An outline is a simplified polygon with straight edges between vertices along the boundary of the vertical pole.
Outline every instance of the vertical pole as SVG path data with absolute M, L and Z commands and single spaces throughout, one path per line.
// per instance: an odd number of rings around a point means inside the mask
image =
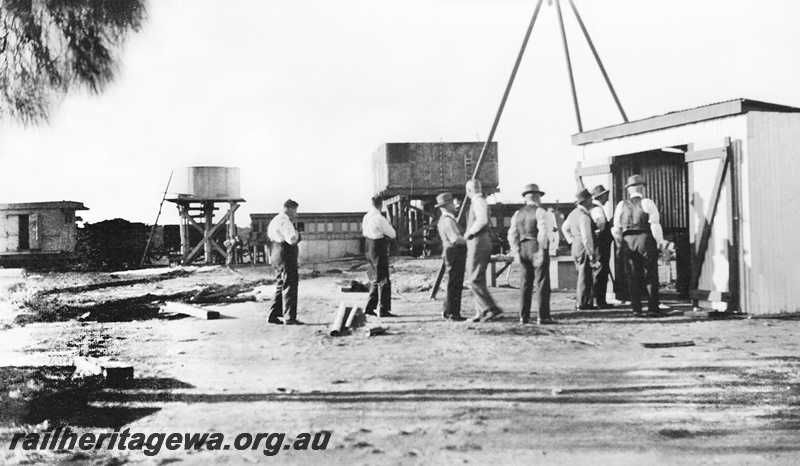
M 506 102 L 509 95 L 533 28 L 539 13 L 543 0 L 538 0 L 532 17 L 524 38 L 510 77 L 487 139 L 484 144 L 482 150 L 473 172 L 471 179 L 475 179 L 480 172 L 484 159 L 486 153 L 492 141 Z M 436 280 L 430 294 L 430 299 L 435 299 L 445 271 L 444 261 L 441 266 Z M 465 197 L 458 214 L 457 221 L 460 221 L 464 213 L 468 199 Z
M 211 243 L 212 239 L 210 235 L 210 232 L 213 226 L 213 202 L 203 202 L 204 210 L 205 223 L 204 228 L 204 256 L 206 265 L 211 265 L 213 262 L 213 252 Z
M 738 312 L 742 310 L 741 301 L 741 275 L 740 258 L 742 254 L 740 250 L 740 241 L 741 215 L 739 198 L 740 194 L 740 177 L 739 168 L 741 161 L 741 141 L 737 140 L 728 145 L 729 158 L 731 156 L 730 179 L 730 193 L 732 217 L 731 248 L 728 255 L 729 261 L 729 297 L 726 312 Z
M 557 12 L 561 33 L 570 82 L 574 106 L 577 122 L 579 132 L 582 132 L 582 126 L 579 108 L 571 62 L 569 52 L 567 39 L 559 0 L 555 0 Z
M 187 205 L 183 204 L 179 204 L 178 207 L 181 219 L 180 228 L 181 251 L 182 265 L 189 265 L 187 261 L 189 252 L 190 252 L 189 241 L 188 222 L 187 217 L 189 215 L 187 211 Z
M 232 241 L 235 239 L 237 233 L 236 229 L 235 220 L 235 212 L 238 206 L 236 202 L 229 202 L 229 212 L 227 237 Z M 236 249 L 235 247 L 231 249 L 231 253 L 234 257 L 226 258 L 227 263 L 236 264 Z M 227 247 L 226 249 L 226 255 L 227 253 Z
M 144 266 L 151 243 L 156 230 L 165 199 L 168 192 L 169 187 L 174 172 L 171 172 L 168 181 L 167 185 L 163 194 L 156 219 L 151 229 L 150 235 L 149 235 L 140 264 L 140 268 Z
M 570 5 L 581 28 L 589 46 L 595 58 L 601 72 L 605 80 L 614 100 L 625 123 L 627 123 L 628 119 L 625 113 L 618 97 L 614 89 L 605 69 L 586 28 L 574 4 L 573 0 L 569 0 Z

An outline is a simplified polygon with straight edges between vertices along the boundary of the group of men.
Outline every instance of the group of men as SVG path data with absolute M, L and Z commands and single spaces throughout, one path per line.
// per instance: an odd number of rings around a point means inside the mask
M 644 291 L 648 296 L 648 315 L 660 315 L 657 262 L 660 247 L 665 245 L 658 209 L 653 201 L 644 197 L 645 180 L 633 174 L 625 185 L 629 198 L 619 202 L 611 215 L 606 209 L 610 192 L 600 184 L 590 192 L 584 189 L 577 194 L 576 207 L 565 220 L 561 230 L 572 247 L 572 254 L 578 274 L 576 308 L 582 310 L 611 308 L 606 301 L 606 289 L 610 273 L 611 243 L 615 242 L 618 259 L 624 263 L 633 312 L 638 316 L 643 315 L 641 298 Z M 491 226 L 488 205 L 479 180 L 469 180 L 465 186 L 470 205 L 466 230 L 461 229 L 456 217 L 457 201 L 450 192 L 437 195 L 435 207 L 442 211 L 437 226 L 443 248 L 442 253 L 447 279 L 442 318 L 454 321 L 467 320 L 460 314 L 464 281 L 473 294 L 475 314 L 469 321 L 490 322 L 503 313 L 487 288 L 486 273 L 492 254 Z M 539 325 L 556 324 L 550 313 L 550 235 L 556 226 L 540 203 L 544 193 L 537 184 L 527 184 L 523 190 L 524 205 L 511 217 L 508 238 L 513 263 L 521 268 L 520 306 L 519 319 L 521 324 L 533 323 L 532 314 Z M 290 199 L 284 205 L 283 211 L 270 222 L 267 231 L 271 244 L 271 262 L 277 270 L 277 286 L 268 321 L 274 324 L 296 325 L 302 323 L 297 319 L 298 243 L 301 238 L 294 225 L 298 204 Z M 391 311 L 391 284 L 389 266 L 390 243 L 396 236 L 396 231 L 382 213 L 382 199 L 375 195 L 370 209 L 363 218 L 362 226 L 369 269 L 370 290 L 365 313 L 382 317 L 397 317 Z
M 648 315 L 661 315 L 658 291 L 658 249 L 665 246 L 658 209 L 653 201 L 644 197 L 645 180 L 639 175 L 630 176 L 625 186 L 630 198 L 619 202 L 612 215 L 606 211 L 610 192 L 600 184 L 590 192 L 585 188 L 577 194 L 576 207 L 562 224 L 562 232 L 572 247 L 572 254 L 578 274 L 576 308 L 580 310 L 607 309 L 612 307 L 606 300 L 606 291 L 610 274 L 611 245 L 615 242 L 619 260 L 624 263 L 633 312 L 638 316 L 643 315 L 641 298 L 644 291 L 648 297 Z M 480 181 L 474 180 L 467 183 L 466 192 L 471 202 L 466 233 L 462 236 L 454 215 L 455 207 L 451 192 L 438 195 L 436 207 L 442 211 L 438 227 L 443 246 L 443 257 L 448 278 L 443 313 L 445 319 L 460 320 L 461 298 L 464 276 L 474 297 L 476 315 L 470 320 L 483 322 L 490 321 L 502 313 L 491 296 L 486 285 L 486 270 L 491 258 L 491 243 L 488 233 L 489 224 L 488 207 L 482 194 Z M 508 240 L 514 264 L 521 267 L 519 314 L 520 324 L 531 324 L 533 312 L 539 325 L 556 324 L 550 313 L 550 232 L 556 227 L 541 204 L 541 197 L 545 194 L 537 184 L 528 184 L 523 190 L 524 206 L 515 212 L 510 221 Z
M 606 290 L 610 273 L 611 245 L 615 242 L 618 259 L 623 262 L 633 313 L 637 316 L 659 316 L 663 313 L 659 302 L 658 279 L 658 262 L 659 250 L 666 247 L 657 206 L 651 199 L 644 197 L 646 182 L 639 174 L 630 176 L 625 186 L 629 198 L 619 201 L 611 216 L 606 210 L 610 192 L 600 184 L 590 192 L 584 189 L 577 194 L 576 207 L 567 218 L 562 227 L 563 235 L 572 246 L 571 250 L 578 276 L 577 285 L 576 308 L 580 310 L 608 309 L 612 307 L 606 300 Z M 648 313 L 642 313 L 642 292 L 648 295 Z

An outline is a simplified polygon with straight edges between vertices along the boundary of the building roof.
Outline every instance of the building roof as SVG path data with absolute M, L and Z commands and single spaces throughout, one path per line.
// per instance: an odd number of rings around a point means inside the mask
M 18 203 L 0 204 L 0 210 L 33 210 L 56 209 L 85 210 L 89 210 L 82 202 L 68 201 L 64 200 L 64 201 L 39 202 L 25 203 Z
M 673 112 L 647 118 L 579 133 L 572 136 L 572 145 L 583 145 L 595 142 L 684 125 L 709 120 L 747 113 L 751 111 L 758 111 L 788 113 L 800 113 L 800 108 L 774 104 L 741 98 Z

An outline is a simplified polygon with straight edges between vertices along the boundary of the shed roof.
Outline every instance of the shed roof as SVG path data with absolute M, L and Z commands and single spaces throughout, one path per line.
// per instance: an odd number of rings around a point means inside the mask
M 0 210 L 4 211 L 7 210 L 34 210 L 57 209 L 84 210 L 89 210 L 82 202 L 68 201 L 64 200 L 64 201 L 39 202 L 25 203 L 16 203 L 0 204 Z
M 774 104 L 741 98 L 678 111 L 670 112 L 665 114 L 579 133 L 572 136 L 572 145 L 583 145 L 604 140 L 616 138 L 709 120 L 747 113 L 751 111 L 761 111 L 785 113 L 800 113 L 800 108 Z

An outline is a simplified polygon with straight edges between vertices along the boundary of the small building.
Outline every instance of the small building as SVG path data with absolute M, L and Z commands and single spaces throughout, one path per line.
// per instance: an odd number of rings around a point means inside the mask
M 361 229 L 361 223 L 366 212 L 312 213 L 297 213 L 296 226 L 303 240 L 299 243 L 299 263 L 315 263 L 352 256 L 364 256 L 364 240 Z M 269 223 L 278 213 L 268 214 L 250 214 L 252 232 L 251 245 L 256 247 L 256 256 L 260 255 L 259 247 L 262 251 L 269 245 L 267 229 Z
M 73 258 L 77 241 L 77 221 L 81 220 L 75 213 L 81 210 L 89 210 L 80 202 L 65 201 L 43 202 L 0 204 L 0 267 L 31 267 L 57 265 Z
M 800 252 L 792 246 L 796 232 L 800 230 L 800 216 L 791 212 L 791 198 L 797 191 L 797 175 L 800 171 L 800 109 L 744 99 L 736 99 L 572 135 L 572 143 L 580 149 L 576 174 L 579 187 L 611 186 L 611 201 L 614 205 L 623 198 L 625 181 L 631 174 L 640 173 L 647 182 L 647 195 L 655 201 L 660 210 L 665 237 L 674 242 L 677 255 L 677 289 L 699 307 L 744 312 L 754 315 L 800 313 Z M 618 263 L 615 268 L 615 293 L 624 295 L 624 271 Z

